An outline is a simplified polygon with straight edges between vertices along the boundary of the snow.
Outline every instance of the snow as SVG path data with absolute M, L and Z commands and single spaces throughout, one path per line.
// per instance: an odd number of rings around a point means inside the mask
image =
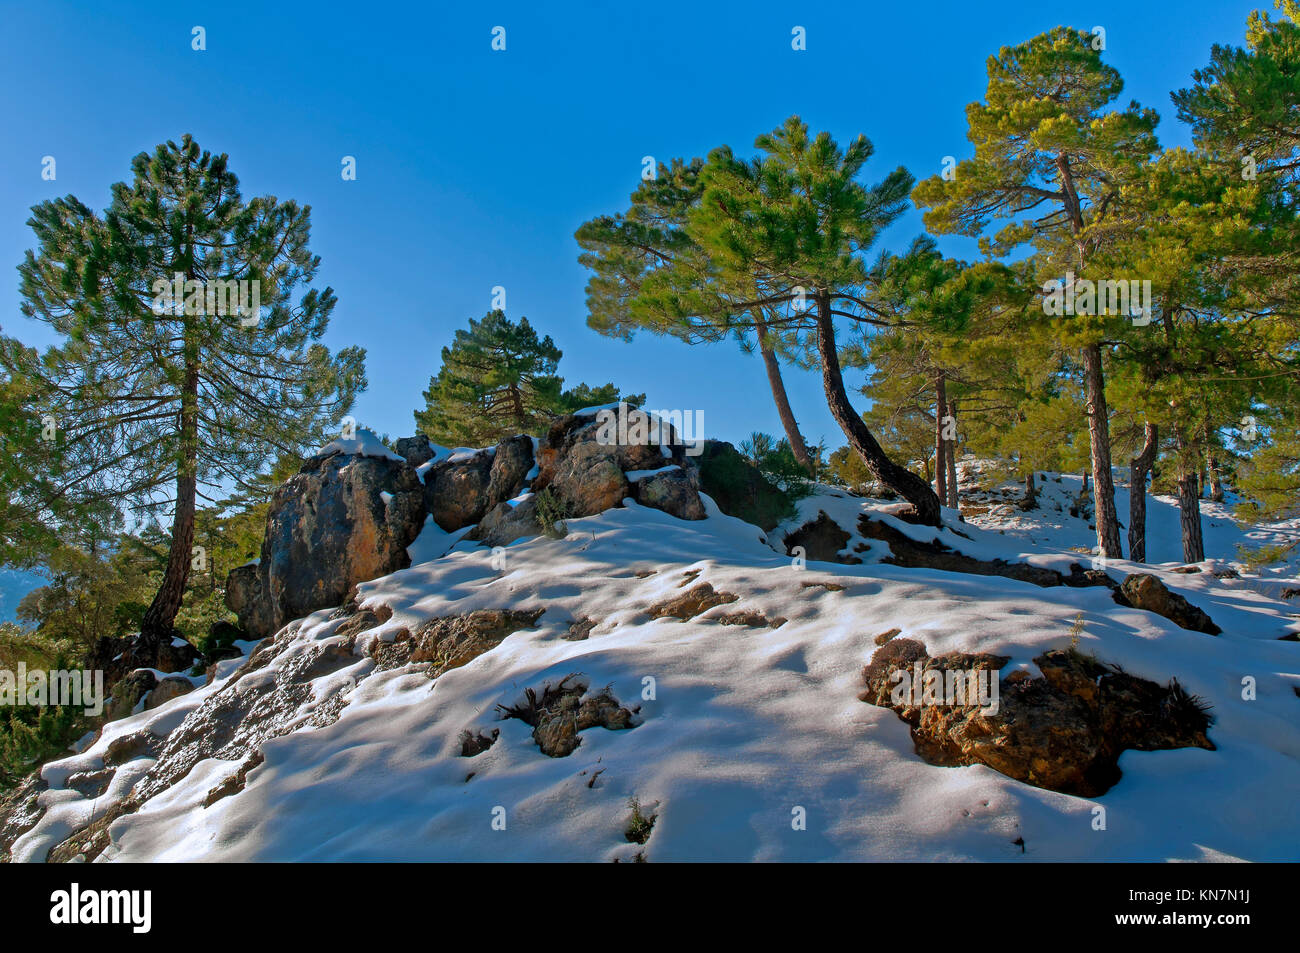
M 628 471 L 624 474 L 629 482 L 634 483 L 651 476 L 675 470 L 680 470 L 680 466 L 675 464 L 654 469 Z
M 610 403 L 583 408 L 575 412 L 575 416 L 580 417 L 593 417 L 597 416 L 604 411 L 618 411 L 621 403 L 616 401 Z
M 334 453 L 338 453 L 403 461 L 401 456 L 388 449 L 373 431 L 363 428 L 355 430 L 355 436 L 350 438 L 341 437 L 330 442 L 320 449 L 316 455 L 323 456 Z
M 643 849 L 649 861 L 804 860 L 1168 861 L 1300 859 L 1300 822 L 1293 805 L 1300 782 L 1300 646 L 1279 638 L 1298 629 L 1293 605 L 1276 598 L 1283 577 L 1227 579 L 1110 561 L 1112 575 L 1143 568 L 1208 611 L 1225 631 L 1219 638 L 1184 630 L 1160 617 L 1114 604 L 1105 588 L 1041 588 L 1014 580 L 890 566 L 877 542 L 858 565 L 795 561 L 772 548 L 758 528 L 726 516 L 705 496 L 708 519 L 686 522 L 637 504 L 568 522 L 567 539 L 524 539 L 498 554 L 427 524 L 411 550 L 412 567 L 359 586 L 359 603 L 390 606 L 393 617 L 358 641 L 356 664 L 313 682 L 317 698 L 342 690 L 350 701 L 335 724 L 272 739 L 242 792 L 202 807 L 207 792 L 239 767 L 235 762 L 204 760 L 182 781 L 111 825 L 112 844 L 101 861 L 630 860 Z M 955 651 L 1000 653 L 1035 674 L 1032 657 L 1070 644 L 1070 627 L 1082 616 L 1081 649 L 1160 684 L 1174 677 L 1213 706 L 1215 750 L 1129 751 L 1121 757 L 1122 780 L 1101 798 L 1081 798 L 1030 787 L 985 767 L 935 768 L 915 755 L 907 726 L 892 712 L 857 700 L 876 634 L 896 627 L 935 654 Z M 1089 541 L 1087 523 L 1055 512 L 1056 490 L 1044 490 L 1045 511 L 985 514 L 938 533 L 892 518 L 897 507 L 826 488 L 799 503 L 801 519 L 823 510 L 852 533 L 864 509 L 917 538 L 935 538 L 978 558 L 1023 559 L 1066 571 Z M 109 726 L 86 751 L 45 767 L 47 814 L 15 844 L 14 857 L 33 860 L 122 797 L 149 762 L 128 762 L 97 801 L 60 788 L 73 771 L 97 769 L 112 738 L 147 727 L 161 733 L 225 684 L 240 660 L 229 660 L 212 684 Z M 401 669 L 373 674 L 366 646 L 433 617 L 498 608 L 545 609 L 537 628 L 517 631 L 494 649 L 435 680 Z M 495 706 L 574 672 L 640 710 L 632 730 L 590 729 L 571 757 L 543 756 L 523 722 L 497 720 Z M 647 609 L 680 593 L 688 573 L 740 598 L 687 622 L 649 618 Z M 291 640 L 290 653 L 331 637 L 340 623 L 324 609 L 308 617 Z M 629 844 L 623 836 L 632 797 L 658 815 L 647 845 Z M 1156 558 L 1176 564 L 1167 538 L 1168 502 L 1154 500 L 1149 533 Z M 1207 526 L 1208 549 L 1221 560 L 1256 529 L 1229 526 Z M 718 625 L 710 618 L 747 609 L 789 619 L 778 629 Z M 471 759 L 459 755 L 463 729 L 501 730 L 495 746 Z M 586 641 L 565 641 L 569 625 L 583 616 L 598 622 Z M 1093 829 L 1096 805 L 1106 808 L 1106 831 Z M 1257 699 L 1242 699 L 1245 678 L 1257 682 Z M 792 829 L 795 809 L 806 811 L 807 830 Z M 505 808 L 506 831 L 491 826 L 497 807 Z M 843 592 L 804 585 L 835 581 Z M 1207 505 L 1207 524 L 1222 518 Z

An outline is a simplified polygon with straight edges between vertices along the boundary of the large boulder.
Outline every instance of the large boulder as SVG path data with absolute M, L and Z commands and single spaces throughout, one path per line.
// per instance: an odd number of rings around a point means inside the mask
M 1009 659 L 995 655 L 954 653 L 930 658 L 920 641 L 896 637 L 878 649 L 862 674 L 867 687 L 860 700 L 894 710 L 910 727 L 916 752 L 929 763 L 942 766 L 985 765 L 1005 775 L 1035 786 L 1083 797 L 1102 795 L 1120 779 L 1119 758 L 1125 749 L 1149 751 L 1191 747 L 1216 750 L 1207 733 L 1211 723 L 1205 704 L 1182 688 L 1176 679 L 1164 686 L 1131 675 L 1074 650 L 1051 650 L 1033 659 L 1043 677 L 1019 670 L 1002 680 L 998 672 Z
M 683 520 L 700 520 L 706 518 L 706 512 L 699 494 L 699 477 L 697 468 L 672 465 L 641 475 L 629 473 L 631 496 L 642 505 L 658 509 Z
M 288 621 L 319 609 L 340 605 L 353 585 L 409 566 L 407 548 L 422 529 L 425 517 L 424 492 L 414 468 L 394 454 L 384 453 L 365 441 L 359 444 L 334 444 L 305 462 L 300 472 L 279 488 L 273 496 L 259 562 L 236 568 L 227 581 L 227 606 L 239 616 L 241 626 L 253 639 L 270 636 Z
M 540 448 L 538 476 L 532 488 L 539 491 L 549 487 L 568 504 L 570 515 L 576 517 L 593 515 L 619 505 L 633 493 L 627 474 L 662 470 L 675 463 L 684 469 L 694 467 L 678 437 L 666 424 L 659 440 L 643 442 L 636 436 L 639 428 L 649 429 L 650 417 L 643 411 L 627 407 L 624 427 L 613 427 L 590 415 L 567 415 L 554 422 Z M 630 439 L 623 440 L 625 430 Z
M 522 434 L 506 438 L 497 445 L 494 455 L 487 488 L 489 508 L 518 495 L 523 488 L 534 465 L 534 452 L 533 437 Z
M 396 441 L 394 445 L 396 453 L 405 459 L 407 463 L 414 467 L 418 467 L 434 458 L 435 452 L 427 436 L 423 434 L 418 434 L 412 437 L 401 438 Z
M 1170 590 L 1156 576 L 1146 573 L 1128 575 L 1121 586 L 1122 596 L 1134 607 L 1161 615 L 1183 628 L 1218 636 L 1223 631 L 1204 611 L 1193 605 L 1184 597 Z
M 493 465 L 493 453 L 487 449 L 473 453 L 459 453 L 430 467 L 424 476 L 424 497 L 428 513 L 439 527 L 446 531 L 451 532 L 479 522 L 490 507 L 488 493 Z
M 544 531 L 540 524 L 534 497 L 530 496 L 516 504 L 510 501 L 501 502 L 488 512 L 467 538 L 489 546 L 505 546 L 523 537 L 537 536 Z
M 534 464 L 533 439 L 526 435 L 517 435 L 501 441 L 495 448 L 457 454 L 430 467 L 424 476 L 425 500 L 429 513 L 442 530 L 450 532 L 481 522 L 491 509 L 521 493 Z

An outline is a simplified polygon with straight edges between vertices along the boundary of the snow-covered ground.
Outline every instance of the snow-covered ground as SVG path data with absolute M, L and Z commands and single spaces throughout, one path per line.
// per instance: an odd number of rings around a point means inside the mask
M 626 508 L 568 522 L 567 539 L 525 539 L 498 553 L 436 532 L 412 547 L 426 561 L 360 587 L 363 606 L 389 605 L 393 617 L 358 640 L 356 663 L 316 680 L 314 704 L 339 691 L 349 700 L 337 722 L 271 739 L 242 791 L 203 808 L 206 794 L 239 767 L 234 761 L 203 760 L 182 781 L 115 822 L 102 860 L 631 860 L 640 852 L 650 861 L 769 860 L 1300 860 L 1300 644 L 1279 639 L 1300 630 L 1299 604 L 1278 599 L 1284 580 L 1177 573 L 1177 519 L 1163 500 L 1151 505 L 1149 536 L 1159 578 L 1211 614 L 1225 632 L 1219 638 L 1188 631 L 1149 613 L 1116 605 L 1105 588 L 1040 588 L 1013 580 L 886 565 L 878 542 L 859 565 L 811 562 L 801 568 L 756 528 L 710 509 L 706 521 L 685 522 L 628 500 Z M 1076 616 L 1085 620 L 1079 648 L 1162 685 L 1172 677 L 1213 705 L 1215 749 L 1124 753 L 1121 781 L 1102 797 L 1086 799 L 1035 788 L 983 767 L 935 768 L 915 755 L 907 726 L 893 712 L 857 700 L 876 635 L 892 628 L 940 652 L 991 652 L 1012 656 L 1003 676 L 1049 648 L 1067 646 Z M 110 806 L 150 764 L 142 758 L 121 766 L 107 794 L 93 800 L 59 787 L 71 772 L 98 769 L 110 740 L 149 725 L 163 734 L 225 684 L 240 662 L 233 660 L 212 685 L 107 727 L 102 738 L 82 754 L 45 767 L 47 814 L 14 846 L 15 859 L 35 859 Z M 538 624 L 436 680 L 402 669 L 374 673 L 364 643 L 438 616 L 504 608 L 545 610 Z M 983 514 L 943 541 L 976 557 L 1020 559 L 1066 571 L 1096 539 L 1084 522 L 1055 512 L 1055 499 L 1079 492 L 1068 476 L 1044 489 L 1043 511 Z M 552 759 L 541 752 L 523 721 L 498 719 L 494 708 L 572 673 L 640 709 L 632 730 L 588 729 L 570 757 Z M 740 598 L 687 621 L 650 618 L 648 610 L 701 581 Z M 864 507 L 885 514 L 889 507 L 828 489 L 800 503 L 800 522 L 824 510 L 849 530 Z M 1207 504 L 1207 548 L 1222 559 L 1247 535 Z M 332 638 L 341 623 L 324 610 L 307 618 L 295 638 L 299 649 Z M 644 846 L 624 839 L 632 797 L 657 820 Z M 746 609 L 789 620 L 777 629 L 720 624 L 711 619 Z M 464 729 L 501 730 L 497 744 L 470 759 L 460 754 Z M 586 617 L 597 622 L 586 641 L 565 641 L 571 622 Z M 1140 567 L 1112 561 L 1106 568 L 1117 578 Z M 1257 685 L 1254 700 L 1242 699 L 1245 679 Z M 932 532 L 891 521 L 920 539 Z

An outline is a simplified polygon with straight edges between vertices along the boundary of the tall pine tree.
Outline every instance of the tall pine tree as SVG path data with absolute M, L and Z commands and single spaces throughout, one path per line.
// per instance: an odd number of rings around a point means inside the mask
M 940 175 L 919 183 L 912 198 L 925 210 L 925 225 L 934 232 L 981 235 L 993 221 L 1005 225 L 992 239 L 982 239 L 984 251 L 1004 256 L 1027 242 L 1034 250 L 1039 282 L 1094 278 L 1090 261 L 1100 226 L 1115 210 L 1124 183 L 1148 161 L 1155 148 L 1156 113 L 1133 104 L 1121 111 L 1108 108 L 1124 87 L 1117 71 L 1102 62 L 1096 36 L 1061 26 L 1014 47 L 1005 47 L 987 62 L 988 83 L 985 101 L 968 105 L 969 138 L 975 146 L 975 157 L 958 163 L 950 179 Z M 1076 315 L 1059 321 L 1059 333 L 1079 351 L 1086 395 L 1099 552 L 1105 557 L 1122 557 L 1112 478 L 1109 424 L 1103 362 L 1122 322 L 1105 315 Z
M 146 650 L 169 638 L 192 568 L 197 498 L 231 484 L 241 485 L 281 452 L 299 449 L 344 415 L 365 383 L 363 350 L 349 347 L 333 356 L 319 341 L 336 300 L 331 290 L 311 288 L 320 260 L 309 251 L 310 208 L 269 196 L 244 199 L 225 155 L 208 154 L 189 136 L 134 157 L 132 182 L 113 185 L 111 202 L 102 217 L 73 195 L 37 205 L 29 222 L 39 243 L 19 267 L 24 312 L 64 340 L 37 359 L 31 350 L 7 344 L 0 358 L 15 377 L 35 381 L 42 404 L 30 412 L 52 415 L 60 431 L 66 491 L 172 513 L 170 549 L 160 588 L 144 616 L 141 633 Z M 239 282 L 247 282 L 243 298 L 234 295 Z

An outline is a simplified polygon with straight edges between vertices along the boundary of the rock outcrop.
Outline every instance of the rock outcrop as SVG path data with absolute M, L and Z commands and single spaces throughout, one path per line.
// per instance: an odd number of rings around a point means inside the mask
M 589 516 L 620 505 L 628 498 L 686 520 L 705 519 L 697 468 L 669 427 L 660 435 L 666 444 L 605 441 L 608 430 L 592 415 L 570 415 L 556 420 L 540 446 L 528 435 L 511 436 L 489 449 L 459 452 L 433 463 L 435 452 L 426 437 L 403 438 L 395 443 L 401 456 L 389 452 L 371 435 L 336 443 L 312 459 L 273 496 L 260 558 L 229 573 L 225 600 L 250 638 L 266 638 L 287 622 L 321 608 L 340 605 L 354 585 L 409 566 L 407 550 L 429 518 L 447 533 L 474 527 L 465 537 L 493 547 L 543 533 L 534 492 L 548 490 L 569 517 Z M 626 417 L 644 422 L 651 418 L 634 408 Z
M 1138 573 L 1127 576 L 1121 587 L 1123 597 L 1134 607 L 1158 614 L 1185 629 L 1215 635 L 1221 634 L 1222 630 L 1207 613 L 1192 604 L 1184 597 L 1170 590 L 1155 576 L 1147 573 Z
M 352 586 L 409 566 L 406 550 L 420 532 L 425 519 L 424 492 L 414 468 L 394 455 L 378 456 L 329 449 L 305 462 L 300 472 L 279 488 L 273 496 L 259 562 L 234 569 L 227 582 L 226 605 L 239 616 L 242 628 L 254 639 L 272 635 L 287 622 L 316 610 L 341 604 Z
M 909 725 L 917 753 L 929 763 L 942 766 L 984 764 L 1012 778 L 1050 790 L 1086 797 L 1101 795 L 1120 780 L 1119 755 L 1126 749 L 1148 751 L 1192 747 L 1216 750 L 1207 734 L 1212 721 L 1205 706 L 1173 680 L 1164 686 L 1136 677 L 1073 650 L 1051 650 L 1033 659 L 1044 676 L 1037 679 L 1020 670 L 1001 680 L 999 671 L 1009 659 L 995 655 L 953 653 L 931 658 L 919 641 L 894 637 L 878 649 L 862 673 L 867 687 L 860 700 L 893 710 Z M 958 695 L 953 689 L 972 672 L 989 688 L 985 698 Z

